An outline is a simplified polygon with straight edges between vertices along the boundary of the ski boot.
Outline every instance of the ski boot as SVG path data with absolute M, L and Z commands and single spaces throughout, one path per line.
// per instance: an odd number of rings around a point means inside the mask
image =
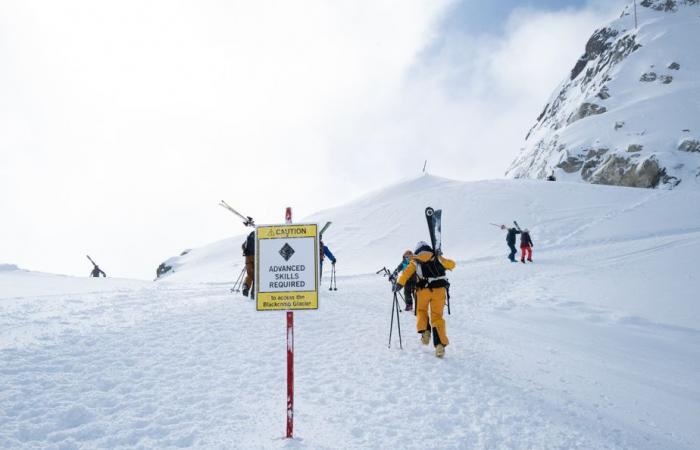
M 413 305 L 410 303 L 406 305 L 405 310 L 406 311 L 412 311 L 413 309 Z
M 245 284 L 244 284 L 241 292 L 244 297 L 248 297 L 249 293 L 249 289 L 251 289 Z
M 431 335 L 431 331 L 430 330 L 426 330 L 422 332 L 421 337 L 421 341 L 423 345 L 427 345 L 429 344 Z
M 445 351 L 445 347 L 441 344 L 437 344 L 435 348 L 435 353 L 436 357 L 440 358 L 444 357 Z

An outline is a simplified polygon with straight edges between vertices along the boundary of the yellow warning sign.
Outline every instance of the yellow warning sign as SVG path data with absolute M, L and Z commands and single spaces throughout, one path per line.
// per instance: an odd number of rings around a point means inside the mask
M 318 287 L 319 253 L 317 238 L 318 228 L 316 224 L 295 224 L 293 225 L 273 225 L 256 227 L 256 257 L 255 266 L 257 311 L 275 310 L 293 310 L 318 309 Z

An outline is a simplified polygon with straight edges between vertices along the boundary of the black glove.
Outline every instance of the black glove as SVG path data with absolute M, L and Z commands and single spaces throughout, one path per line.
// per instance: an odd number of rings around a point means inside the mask
M 393 292 L 399 292 L 404 287 L 401 284 L 397 283 L 396 282 L 393 286 Z

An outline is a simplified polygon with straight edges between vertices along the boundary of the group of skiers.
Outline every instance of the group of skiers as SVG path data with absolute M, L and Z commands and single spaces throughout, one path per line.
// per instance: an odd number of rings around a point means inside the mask
M 526 228 L 522 230 L 518 227 L 508 227 L 504 224 L 499 227 L 507 232 L 506 239 L 510 252 L 507 258 L 512 262 L 517 262 L 515 258 L 517 251 L 515 246 L 517 233 L 521 235 L 520 240 L 521 257 L 520 260 L 524 264 L 527 256 L 527 261 L 532 262 L 532 249 L 534 246 L 528 229 Z
M 445 353 L 445 348 L 449 343 L 446 330 L 446 324 L 443 316 L 445 307 L 449 301 L 449 282 L 446 276 L 446 271 L 454 269 L 456 265 L 454 261 L 434 252 L 431 246 L 423 241 L 419 241 L 414 251 L 407 250 L 403 253 L 401 261 L 390 276 L 390 280 L 393 284 L 393 291 L 397 293 L 403 290 L 406 311 L 413 311 L 415 301 L 416 329 L 420 336 L 422 344 L 428 345 L 432 336 L 436 356 L 442 358 Z M 528 229 L 520 229 L 516 223 L 516 227 L 507 227 L 501 224 L 500 228 L 507 231 L 506 239 L 510 252 L 507 258 L 512 262 L 516 262 L 516 235 L 520 233 L 521 263 L 532 262 L 532 253 L 533 243 Z
M 444 310 L 449 301 L 449 282 L 446 275 L 446 270 L 452 270 L 457 266 L 454 261 L 443 256 L 439 250 L 436 252 L 431 245 L 420 240 L 413 251 L 407 250 L 403 253 L 401 262 L 390 275 L 395 294 L 403 290 L 406 311 L 415 310 L 416 320 L 416 329 L 423 345 L 428 345 L 432 337 L 435 354 L 438 358 L 444 357 L 445 349 L 449 344 L 444 316 Z M 521 262 L 532 261 L 532 253 L 533 243 L 527 228 L 521 230 L 515 221 L 516 227 L 499 226 L 507 232 L 506 241 L 510 250 L 508 258 L 511 262 L 516 262 L 516 235 L 520 234 Z M 245 264 L 246 276 L 243 282 L 242 294 L 247 297 L 253 287 L 254 279 L 255 249 L 255 234 L 253 230 L 247 237 L 242 247 Z M 328 258 L 335 267 L 337 259 L 320 238 L 319 253 L 320 269 L 322 274 L 324 258 Z

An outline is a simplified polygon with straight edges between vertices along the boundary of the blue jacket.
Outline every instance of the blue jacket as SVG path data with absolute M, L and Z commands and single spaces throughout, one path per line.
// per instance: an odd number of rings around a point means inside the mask
M 321 264 L 323 263 L 324 257 L 328 257 L 332 262 L 332 263 L 336 263 L 336 259 L 332 253 L 326 245 L 322 244 L 321 243 L 320 260 Z

